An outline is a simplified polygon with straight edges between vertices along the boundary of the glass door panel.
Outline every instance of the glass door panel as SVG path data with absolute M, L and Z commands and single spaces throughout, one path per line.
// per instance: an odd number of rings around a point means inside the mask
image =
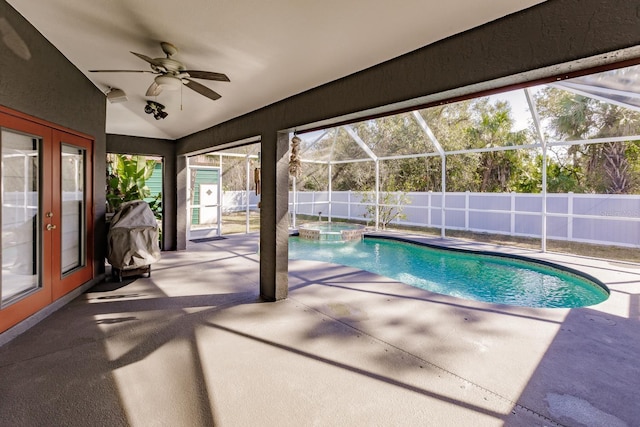
M 52 234 L 52 252 L 51 256 L 52 268 L 52 294 L 54 301 L 93 278 L 92 249 L 92 193 L 91 189 L 92 175 L 92 141 L 77 135 L 55 130 L 53 134 L 54 150 L 52 157 L 54 166 L 52 174 L 53 191 L 52 196 L 52 210 L 54 215 L 51 221 L 56 227 Z
M 85 265 L 85 229 L 86 225 L 85 208 L 85 149 L 63 144 L 61 151 L 61 187 L 62 192 L 61 215 L 61 273 L 64 275 L 76 269 Z
M 41 248 L 39 205 L 41 199 L 40 190 L 41 138 L 2 129 L 0 135 L 2 158 L 0 181 L 2 185 L 2 213 L 1 217 L 2 233 L 2 260 L 1 295 L 0 306 L 4 306 L 37 289 L 41 286 L 40 280 L 42 267 L 40 258 Z

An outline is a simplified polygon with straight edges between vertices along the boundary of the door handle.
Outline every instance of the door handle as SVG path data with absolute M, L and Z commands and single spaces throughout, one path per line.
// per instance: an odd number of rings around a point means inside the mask
M 56 229 L 56 225 L 52 224 L 47 224 L 46 226 L 46 230 L 49 231 L 50 231 L 54 229 Z

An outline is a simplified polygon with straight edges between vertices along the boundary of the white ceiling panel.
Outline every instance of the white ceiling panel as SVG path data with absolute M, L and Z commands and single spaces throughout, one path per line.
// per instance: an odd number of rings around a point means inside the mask
M 541 0 L 402 0 L 393 2 L 386 0 L 326 0 L 322 1 L 290 0 L 253 1 L 249 0 L 191 0 L 183 2 L 164 0 L 7 0 L 104 93 L 111 87 L 123 89 L 128 95 L 128 102 L 107 105 L 107 133 L 175 139 L 209 127 L 320 85 L 348 75 L 455 34 L 539 3 Z M 188 69 L 220 72 L 228 76 L 232 82 L 196 80 L 223 96 L 215 102 L 185 87 L 176 91 L 164 91 L 156 97 L 146 97 L 145 93 L 155 76 L 149 73 L 89 73 L 95 69 L 151 70 L 148 63 L 130 53 L 135 52 L 154 58 L 163 57 L 160 41 L 172 42 L 180 51 L 172 58 L 183 62 Z M 165 105 L 168 116 L 163 120 L 156 120 L 143 112 L 146 99 L 152 99 Z

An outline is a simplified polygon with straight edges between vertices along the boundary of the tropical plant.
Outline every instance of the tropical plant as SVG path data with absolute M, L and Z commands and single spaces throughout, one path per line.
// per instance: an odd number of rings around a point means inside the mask
M 154 196 L 147 185 L 147 181 L 152 175 L 157 162 L 154 160 L 147 160 L 144 156 L 115 154 L 109 156 L 107 164 L 107 192 L 106 196 L 107 202 L 108 212 L 114 212 L 119 208 L 122 203 L 135 200 L 140 200 L 154 198 L 148 202 L 152 210 L 157 218 L 161 218 L 161 192 Z

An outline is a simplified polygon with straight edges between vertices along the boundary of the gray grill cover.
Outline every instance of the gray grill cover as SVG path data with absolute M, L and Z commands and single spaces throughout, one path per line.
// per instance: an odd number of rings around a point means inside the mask
M 108 249 L 107 260 L 113 267 L 123 270 L 133 269 L 147 266 L 160 259 L 159 238 L 159 231 L 156 219 L 148 204 L 141 200 L 123 203 L 112 219 L 110 229 L 108 233 Z

